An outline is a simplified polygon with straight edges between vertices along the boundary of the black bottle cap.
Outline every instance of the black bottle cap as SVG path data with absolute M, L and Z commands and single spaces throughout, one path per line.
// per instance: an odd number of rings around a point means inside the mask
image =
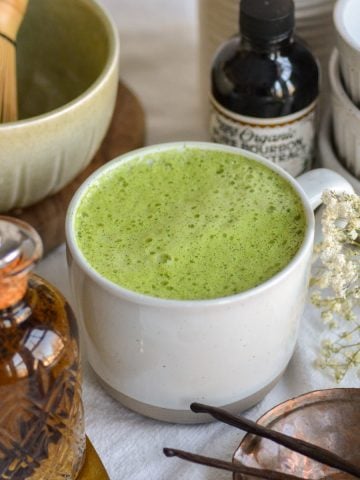
M 295 23 L 294 14 L 295 9 L 293 0 L 241 0 L 240 5 L 240 31 L 245 37 L 256 40 L 273 42 L 280 41 L 290 36 L 294 28 Z

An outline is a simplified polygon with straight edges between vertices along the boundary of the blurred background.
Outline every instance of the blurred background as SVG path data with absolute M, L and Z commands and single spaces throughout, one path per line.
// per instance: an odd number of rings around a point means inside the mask
M 140 0 L 100 0 L 101 4 L 110 12 L 119 29 L 121 47 L 120 76 L 137 95 L 144 106 L 147 119 L 147 144 L 180 140 L 201 140 L 205 138 L 206 130 L 201 121 L 200 104 L 197 29 L 197 0 L 152 0 L 147 2 Z

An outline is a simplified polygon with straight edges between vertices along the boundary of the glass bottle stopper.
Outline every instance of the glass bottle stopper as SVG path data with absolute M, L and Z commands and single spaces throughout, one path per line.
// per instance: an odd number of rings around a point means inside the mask
M 24 295 L 26 290 L 28 273 L 31 269 L 35 262 L 41 258 L 43 249 L 41 239 L 37 232 L 27 223 L 14 218 L 4 216 L 0 216 L 0 309 L 6 308 L 20 300 Z

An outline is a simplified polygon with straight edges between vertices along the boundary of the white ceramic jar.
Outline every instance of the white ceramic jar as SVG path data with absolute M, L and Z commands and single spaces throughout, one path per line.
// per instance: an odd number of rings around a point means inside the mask
M 342 80 L 339 58 L 339 52 L 335 49 L 331 57 L 329 64 L 329 71 L 331 90 L 331 98 L 332 120 L 335 146 L 339 157 L 348 170 L 358 178 L 360 177 L 360 109 L 352 101 L 345 89 Z
M 319 135 L 319 153 L 321 165 L 338 173 L 344 178 L 353 186 L 355 193 L 360 194 L 360 181 L 345 168 L 335 152 L 332 135 L 333 128 L 332 127 L 332 120 L 330 112 L 329 110 L 323 118 Z
M 360 29 L 359 25 L 360 17 L 360 2 L 357 0 L 338 0 L 334 12 L 334 22 L 336 29 L 336 42 L 339 53 L 340 68 L 347 92 L 354 103 L 360 108 Z
M 351 186 L 336 173 L 322 169 L 309 172 L 295 180 L 277 166 L 254 154 L 227 146 L 207 143 L 189 142 L 148 147 L 119 157 L 90 176 L 75 194 L 68 211 L 66 229 L 71 284 L 85 335 L 89 362 L 106 389 L 124 405 L 142 414 L 165 421 L 195 423 L 207 420 L 204 416 L 194 414 L 189 409 L 190 403 L 197 401 L 223 407 L 233 411 L 244 410 L 259 401 L 276 383 L 284 371 L 293 353 L 306 296 L 314 238 L 314 220 L 313 209 L 320 204 L 322 191 L 326 188 L 352 191 Z M 87 189 L 103 174 L 116 168 L 119 163 L 143 155 L 169 149 L 182 149 L 184 145 L 198 149 L 236 153 L 264 164 L 277 172 L 291 184 L 301 199 L 306 216 L 307 228 L 301 248 L 292 260 L 281 272 L 262 284 L 245 292 L 231 296 L 212 300 L 182 301 L 156 298 L 133 292 L 114 284 L 103 277 L 88 264 L 76 243 L 74 224 L 77 207 Z

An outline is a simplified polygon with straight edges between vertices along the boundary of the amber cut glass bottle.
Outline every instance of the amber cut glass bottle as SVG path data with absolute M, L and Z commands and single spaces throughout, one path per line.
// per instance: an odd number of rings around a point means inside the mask
M 0 216 L 0 480 L 74 480 L 82 467 L 85 449 L 85 439 L 81 390 L 81 381 L 77 326 L 72 310 L 64 298 L 52 285 L 30 271 L 41 255 L 42 247 L 40 238 L 33 228 L 23 222 Z

